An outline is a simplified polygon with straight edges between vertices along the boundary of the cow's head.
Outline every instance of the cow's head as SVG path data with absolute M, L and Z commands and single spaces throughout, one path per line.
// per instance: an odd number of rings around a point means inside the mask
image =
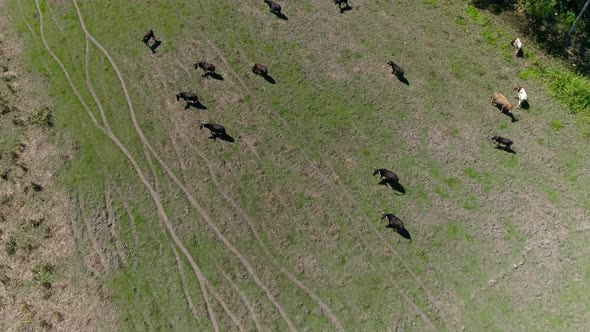
M 374 169 L 373 176 L 379 174 L 379 170 L 375 168 Z
M 386 218 L 388 216 L 384 213 L 386 212 L 381 212 L 381 214 L 382 214 L 380 218 L 381 220 Z
M 176 95 L 176 98 L 178 102 L 180 98 L 181 97 L 180 93 Z

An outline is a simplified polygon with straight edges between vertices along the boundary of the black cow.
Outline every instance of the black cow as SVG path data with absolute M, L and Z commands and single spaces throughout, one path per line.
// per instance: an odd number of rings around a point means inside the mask
M 492 136 L 492 140 L 496 142 L 498 148 L 499 146 L 500 148 L 500 144 L 503 144 L 505 149 L 511 149 L 511 147 L 513 143 L 513 141 L 507 138 L 502 137 L 498 136 L 494 136 L 493 138 Z
M 193 93 L 189 92 L 183 92 L 185 91 L 178 93 L 176 96 L 177 101 L 179 101 L 181 99 L 185 100 L 185 101 L 187 104 L 185 108 L 189 108 L 192 104 L 193 105 L 197 104 L 199 100 L 197 95 Z
M 222 125 L 210 123 L 201 123 L 200 128 L 200 129 L 205 128 L 209 129 L 211 133 L 211 135 L 209 138 L 215 139 L 219 137 L 224 137 L 228 136 L 225 129 Z
M 270 0 L 264 0 L 264 1 L 269 7 L 271 12 L 276 15 L 281 15 L 281 6 L 278 4 Z
M 381 179 L 382 178 L 388 182 L 395 183 L 399 182 L 399 177 L 393 172 L 389 170 L 382 168 L 383 169 L 378 169 L 374 168 L 373 176 L 379 174 Z
M 347 10 L 348 10 L 352 9 L 348 3 L 348 0 L 334 0 L 334 2 L 339 8 L 341 12 L 342 13 Z M 342 7 L 342 5 L 343 4 L 346 6 Z
M 154 34 L 153 30 L 150 29 L 147 33 L 145 33 L 142 39 L 143 43 L 149 46 L 148 44 L 149 42 L 152 38 L 157 41 L 157 40 Z
M 194 66 L 195 69 L 200 68 L 204 71 L 204 75 L 202 76 L 207 76 L 215 73 L 216 68 L 215 67 L 213 64 L 205 62 L 197 62 L 199 63 L 195 63 Z
M 261 64 L 257 63 L 252 67 L 252 70 L 255 74 L 263 76 L 267 76 L 268 75 L 268 71 L 267 67 Z
M 400 79 L 403 79 L 404 77 L 404 70 L 398 65 L 393 61 L 390 61 L 386 64 L 389 64 L 392 68 L 392 74 L 393 74 Z
M 385 219 L 386 217 L 388 220 L 388 225 L 386 225 L 386 227 L 391 228 L 403 237 L 407 239 L 412 240 L 410 234 L 405 227 L 402 221 L 396 216 L 392 213 L 388 213 L 382 212 L 381 220 Z

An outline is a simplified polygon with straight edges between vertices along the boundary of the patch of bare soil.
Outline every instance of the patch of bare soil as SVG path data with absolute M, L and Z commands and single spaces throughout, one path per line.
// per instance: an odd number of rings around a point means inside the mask
M 77 207 L 63 189 L 55 185 L 56 176 L 66 169 L 75 152 L 71 149 L 56 146 L 47 141 L 53 129 L 53 113 L 48 101 L 29 97 L 42 94 L 48 88 L 36 77 L 28 76 L 18 62 L 21 49 L 19 42 L 8 36 L 9 17 L 3 16 L 0 20 L 0 129 L 4 136 L 0 153 L 0 330 L 7 331 L 34 330 L 112 330 L 116 328 L 116 315 L 111 307 L 108 293 L 97 279 L 80 266 L 90 257 L 80 257 L 78 250 L 79 244 L 72 226 L 76 223 Z

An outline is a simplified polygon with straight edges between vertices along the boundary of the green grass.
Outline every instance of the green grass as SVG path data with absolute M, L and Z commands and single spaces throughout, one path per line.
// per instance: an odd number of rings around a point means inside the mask
M 526 212 L 538 207 L 496 200 L 497 195 L 528 197 L 528 191 L 547 196 L 544 182 L 564 180 L 568 176 L 545 168 L 531 169 L 529 156 L 547 154 L 549 147 L 533 143 L 515 155 L 504 154 L 482 143 L 490 127 L 524 136 L 521 123 L 541 124 L 546 130 L 549 120 L 544 112 L 513 125 L 485 109 L 491 88 L 510 86 L 519 70 L 508 61 L 503 46 L 505 35 L 475 8 L 457 4 L 441 7 L 438 1 L 412 3 L 405 6 L 371 3 L 345 14 L 315 10 L 324 3 L 300 0 L 301 12 L 285 3 L 286 22 L 269 14 L 267 8 L 224 0 L 199 2 L 86 2 L 80 4 L 91 33 L 110 51 L 125 76 L 140 126 L 154 147 L 232 244 L 247 258 L 299 329 L 329 330 L 333 327 L 309 297 L 288 280 L 261 250 L 243 215 L 224 199 L 229 196 L 249 218 L 278 262 L 327 302 L 347 329 L 384 330 L 396 323 L 421 331 L 429 327 L 417 314 L 413 304 L 429 318 L 437 329 L 510 330 L 516 321 L 531 327 L 533 315 L 519 314 L 520 301 L 530 302 L 504 290 L 472 294 L 498 272 L 493 251 L 524 240 L 514 225 L 531 224 Z M 104 204 L 105 177 L 118 184 L 128 202 L 141 240 L 135 245 L 121 201 L 114 200 L 131 263 L 103 276 L 124 330 L 210 330 L 198 281 L 184 257 L 180 256 L 190 296 L 199 308 L 196 318 L 187 305 L 169 235 L 162 229 L 150 197 L 123 155 L 112 142 L 94 128 L 54 62 L 20 20 L 16 26 L 29 44 L 24 59 L 29 69 L 50 78 L 49 89 L 55 108 L 52 120 L 57 134 L 51 138 L 59 145 L 71 136 L 77 155 L 61 178 L 61 185 L 84 196 L 87 217 L 95 216 Z M 216 268 L 224 269 L 253 303 L 266 328 L 276 331 L 287 328 L 272 304 L 234 256 L 213 233 L 156 161 L 153 175 L 130 117 L 117 79 L 99 51 L 91 47 L 89 72 L 113 129 L 155 187 L 156 178 L 164 207 L 187 250 L 232 309 L 245 306 Z M 84 39 L 71 4 L 44 3 L 47 38 L 96 117 L 98 111 L 84 82 Z M 199 121 L 221 122 L 236 139 L 234 144 L 210 141 L 198 127 Z M 383 225 L 378 213 L 391 210 L 403 220 L 413 236 L 411 245 Z M 407 192 L 399 195 L 370 175 L 374 166 L 395 170 Z M 172 98 L 181 89 L 194 89 L 209 110 L 186 110 Z M 155 22 L 164 44 L 153 56 L 136 37 Z M 190 66 L 198 58 L 216 63 L 224 81 L 200 78 Z M 506 235 L 491 237 L 488 221 L 516 209 L 525 210 L 503 224 Z M 409 86 L 396 81 L 384 64 L 391 55 L 407 69 Z M 266 64 L 277 84 L 270 84 L 249 72 L 253 61 Z M 209 170 L 197 152 L 207 156 L 226 195 L 214 186 Z M 555 144 L 581 142 L 577 135 L 561 129 Z M 214 305 L 223 330 L 234 327 L 219 305 Z M 255 328 L 244 309 L 237 312 L 248 329 Z M 484 51 L 474 53 L 472 28 L 481 42 Z M 443 306 L 439 314 L 420 284 Z M 538 86 L 536 100 L 553 103 Z M 25 19 L 38 30 L 38 22 L 29 15 Z M 447 316 L 453 325 L 447 327 L 438 316 Z M 506 187 L 508 179 L 522 179 L 520 183 Z M 33 5 L 23 2 L 26 12 L 34 12 Z M 471 28 L 461 14 L 478 24 Z M 492 66 L 505 66 L 497 72 L 486 69 Z M 572 206 L 557 197 L 565 210 Z M 569 188 L 573 196 L 584 190 Z M 454 36 L 453 47 L 448 47 L 449 36 Z M 399 294 L 406 289 L 409 301 Z M 510 251 L 506 260 L 518 257 Z M 460 102 L 449 108 L 450 99 Z
M 564 127 L 558 119 L 552 119 L 550 123 L 551 128 L 557 131 L 558 131 Z

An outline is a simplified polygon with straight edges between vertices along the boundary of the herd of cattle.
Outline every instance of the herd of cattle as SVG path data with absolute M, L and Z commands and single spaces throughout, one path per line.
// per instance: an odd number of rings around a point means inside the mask
M 405 193 L 405 189 L 399 183 L 399 177 L 393 172 L 384 168 L 379 169 L 375 168 L 372 175 L 379 175 L 381 180 L 380 184 L 389 185 L 395 190 Z M 381 219 L 388 219 L 388 224 L 386 227 L 391 228 L 405 238 L 411 241 L 411 236 L 401 220 L 395 214 L 382 212 Z M 498 92 L 493 92 L 491 99 L 492 105 L 498 107 L 501 112 L 511 117 L 513 123 L 517 121 L 512 112 L 513 106 L 505 96 Z M 216 140 L 218 138 L 230 141 L 233 141 L 222 125 L 213 123 L 200 123 L 200 129 L 207 128 L 210 132 L 210 139 Z M 186 103 L 185 109 L 199 105 L 199 99 L 197 95 L 191 92 L 181 91 L 176 96 L 177 101 L 183 99 Z M 155 36 L 153 30 L 149 30 L 142 39 L 143 42 L 154 54 L 156 49 L 161 43 Z M 496 142 L 496 147 L 505 151 L 514 153 L 511 148 L 513 141 L 507 138 L 496 135 L 490 139 Z M 518 92 L 517 98 L 518 102 L 517 108 L 528 107 L 528 97 L 524 88 L 520 85 L 516 85 L 511 89 Z M 216 68 L 213 64 L 206 62 L 198 62 L 193 65 L 195 69 L 201 68 L 203 71 L 203 77 L 208 77 L 216 75 Z M 392 73 L 402 82 L 409 84 L 404 76 L 406 72 L 392 60 L 386 63 L 392 67 Z M 269 78 L 269 71 L 267 67 L 256 62 L 251 69 L 254 74 L 259 75 L 265 78 Z M 281 6 L 271 0 L 262 0 L 270 7 L 270 12 L 280 17 L 284 17 Z M 517 57 L 523 57 L 522 42 L 518 38 L 511 41 L 511 45 L 515 48 Z M 347 0 L 333 0 L 341 12 L 351 9 Z M 153 43 L 149 43 L 153 38 Z

